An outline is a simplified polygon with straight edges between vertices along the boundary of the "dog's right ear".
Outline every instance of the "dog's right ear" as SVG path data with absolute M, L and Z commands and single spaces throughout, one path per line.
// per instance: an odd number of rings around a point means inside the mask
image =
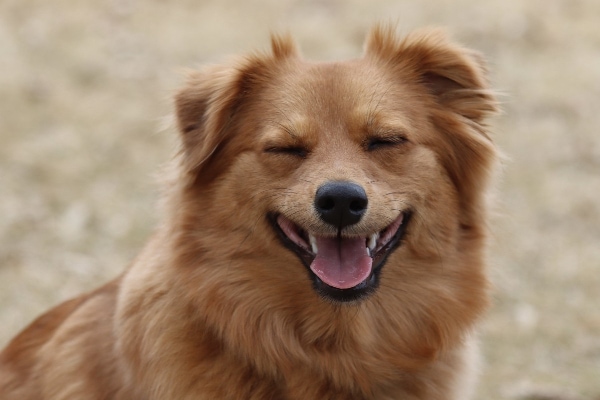
M 298 54 L 294 43 L 289 37 L 272 36 L 271 42 L 272 54 L 256 54 L 235 60 L 225 65 L 211 66 L 199 71 L 189 73 L 187 83 L 175 97 L 175 103 L 177 122 L 182 138 L 183 167 L 188 172 L 196 174 L 210 161 L 211 157 L 219 152 L 221 146 L 225 145 L 234 130 L 236 113 L 257 90 L 268 81 L 269 77 L 275 70 L 277 64 Z
M 242 102 L 246 83 L 242 73 L 234 67 L 228 66 L 211 66 L 198 71 L 189 72 L 186 86 L 175 96 L 175 104 L 178 128 L 181 134 L 182 146 L 182 164 L 187 173 L 197 171 L 200 166 L 207 162 L 211 155 L 215 153 L 219 145 L 225 138 L 227 129 L 235 110 Z

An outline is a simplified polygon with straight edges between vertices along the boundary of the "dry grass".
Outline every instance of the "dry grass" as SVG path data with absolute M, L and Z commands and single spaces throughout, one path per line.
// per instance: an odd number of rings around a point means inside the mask
M 328 0 L 214 1 L 136 1 L 4 0 L 0 5 L 0 255 L 0 346 L 35 316 L 55 303 L 95 286 L 120 272 L 141 246 L 155 222 L 154 205 L 158 195 L 153 176 L 173 152 L 175 133 L 159 131 L 162 117 L 170 112 L 169 94 L 180 83 L 179 68 L 218 59 L 227 54 L 266 47 L 269 29 L 292 31 L 310 58 L 327 59 L 359 55 L 365 30 L 374 20 L 396 20 L 403 31 L 422 25 L 444 25 L 460 40 L 486 53 L 493 67 L 495 86 L 505 93 L 505 115 L 497 120 L 496 140 L 509 157 L 498 189 L 499 207 L 492 258 L 496 305 L 485 322 L 482 338 L 486 358 L 479 395 L 483 399 L 597 399 L 600 394 L 600 147 L 600 38 L 600 2 L 595 0 L 479 1 Z

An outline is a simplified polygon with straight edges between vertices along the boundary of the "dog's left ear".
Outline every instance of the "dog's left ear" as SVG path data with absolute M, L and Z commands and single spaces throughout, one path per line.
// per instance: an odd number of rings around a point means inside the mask
M 404 76 L 410 76 L 413 81 L 420 82 L 425 85 L 440 104 L 477 123 L 481 123 L 489 116 L 497 112 L 497 103 L 494 95 L 490 89 L 487 77 L 487 70 L 484 60 L 478 53 L 450 42 L 442 30 L 436 29 L 417 30 L 401 40 L 397 39 L 393 28 L 380 25 L 372 30 L 366 44 L 366 55 L 375 57 L 397 68 L 401 69 Z
M 213 157 L 228 140 L 236 127 L 236 114 L 269 78 L 269 74 L 275 70 L 277 64 L 297 55 L 295 44 L 289 37 L 272 36 L 270 54 L 256 54 L 232 60 L 226 64 L 207 67 L 202 70 L 189 73 L 187 84 L 175 95 L 175 105 L 178 127 L 181 134 L 183 166 L 186 171 L 197 175 L 203 166 L 207 165 Z

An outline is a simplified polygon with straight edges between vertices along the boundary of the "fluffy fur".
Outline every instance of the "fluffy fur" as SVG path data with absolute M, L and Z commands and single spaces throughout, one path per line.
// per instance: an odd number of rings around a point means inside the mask
M 165 218 L 145 248 L 123 275 L 91 293 L 63 303 L 34 321 L 0 354 L 0 397 L 5 400 L 50 399 L 161 399 L 390 399 L 465 400 L 472 389 L 475 351 L 472 338 L 475 324 L 488 304 L 484 259 L 486 228 L 485 189 L 496 154 L 484 121 L 497 109 L 480 55 L 452 43 L 439 31 L 423 30 L 399 40 L 390 28 L 376 27 L 370 34 L 362 58 L 340 62 L 313 63 L 303 60 L 289 37 L 273 37 L 271 53 L 246 56 L 193 73 L 175 99 L 182 149 L 167 187 Z M 354 181 L 363 187 L 370 201 L 365 216 L 342 234 L 359 236 L 384 229 L 403 211 L 412 215 L 399 246 L 391 252 L 381 271 L 379 283 L 370 295 L 346 303 L 320 296 L 298 256 L 282 243 L 268 215 L 281 214 L 308 231 L 333 234 L 314 211 L 314 192 L 326 181 Z

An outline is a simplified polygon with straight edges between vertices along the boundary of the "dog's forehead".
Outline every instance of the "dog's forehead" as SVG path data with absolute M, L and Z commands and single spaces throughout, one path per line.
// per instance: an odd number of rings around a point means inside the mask
M 340 61 L 342 62 L 320 63 L 298 63 L 284 70 L 281 76 L 283 83 L 277 90 L 295 107 L 308 107 L 323 110 L 324 107 L 334 107 L 339 110 L 351 109 L 365 105 L 381 97 L 394 83 L 390 78 L 374 67 L 361 60 Z
M 299 63 L 286 68 L 272 86 L 267 90 L 265 106 L 272 109 L 270 120 L 289 131 L 299 132 L 311 131 L 318 125 L 321 129 L 325 126 L 335 127 L 362 126 L 386 119 L 385 123 L 392 125 L 401 125 L 413 117 L 412 105 L 415 94 L 411 87 L 383 69 L 364 60 L 359 59 L 349 61 L 326 63 Z

